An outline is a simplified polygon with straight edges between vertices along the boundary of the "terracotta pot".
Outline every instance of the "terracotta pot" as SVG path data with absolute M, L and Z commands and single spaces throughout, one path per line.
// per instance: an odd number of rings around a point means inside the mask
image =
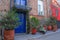
M 14 40 L 14 30 L 4 30 L 4 40 Z
M 32 28 L 32 34 L 36 34 L 37 31 L 36 28 Z
M 57 25 L 53 25 L 53 29 L 54 33 L 58 28 L 57 27 Z
M 47 28 L 48 30 L 52 30 L 52 26 L 48 26 Z
M 47 30 L 47 26 L 44 26 L 44 29 Z

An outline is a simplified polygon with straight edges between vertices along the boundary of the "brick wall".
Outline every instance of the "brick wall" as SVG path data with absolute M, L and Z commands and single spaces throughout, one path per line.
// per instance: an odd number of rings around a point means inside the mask
M 38 0 L 28 0 L 28 4 L 31 8 L 32 6 L 32 9 L 30 13 L 29 14 L 34 16 L 40 19 L 45 18 L 43 17 L 47 18 L 49 16 L 48 12 L 49 14 L 48 8 L 50 7 L 46 5 L 48 5 L 48 4 L 47 0 L 41 0 L 43 1 L 44 9 L 44 16 L 39 16 L 38 13 Z
M 0 14 L 3 15 L 5 15 L 7 11 L 11 10 L 10 9 L 10 0 L 0 0 Z M 14 3 L 12 2 L 15 0 L 11 0 L 11 5 L 12 3 L 11 7 L 12 7 Z M 0 15 L 0 17 L 1 19 L 2 17 Z
M 0 0 L 0 11 L 4 11 L 4 10 L 8 11 L 10 7 L 10 0 Z
M 28 0 L 28 5 L 33 8 L 32 9 L 30 13 L 30 14 L 37 15 L 39 14 L 37 14 L 38 12 L 37 7 L 38 9 L 37 4 L 37 0 Z
M 28 4 L 31 8 L 32 6 L 32 9 L 30 13 L 29 14 L 34 16 L 40 19 L 46 17 L 50 16 L 49 15 L 48 8 L 50 6 L 46 6 L 48 5 L 47 2 L 49 1 L 45 0 L 42 0 L 44 4 L 44 14 L 46 15 L 42 16 L 39 16 L 38 13 L 38 0 L 28 0 Z M 4 10 L 8 11 L 10 9 L 10 0 L 0 0 L 0 11 L 4 11 Z M 13 2 L 13 0 L 11 0 L 11 4 L 12 4 L 11 6 L 13 6 L 14 3 Z
M 7 11 L 11 10 L 10 9 L 10 0 L 0 0 L 0 15 L 1 15 L 5 15 Z M 0 16 L 0 20 L 2 17 Z

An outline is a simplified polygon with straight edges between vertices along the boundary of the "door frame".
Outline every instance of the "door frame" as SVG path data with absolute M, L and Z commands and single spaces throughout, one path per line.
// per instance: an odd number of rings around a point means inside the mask
M 23 15 L 24 13 L 25 19 L 25 24 L 26 22 L 26 13 L 22 12 Z M 18 11 L 17 11 L 16 13 L 22 13 Z M 27 30 L 27 26 L 25 26 L 26 28 Z M 21 33 L 17 33 L 15 34 L 19 34 Z M 25 34 L 27 31 L 26 29 L 26 31 Z

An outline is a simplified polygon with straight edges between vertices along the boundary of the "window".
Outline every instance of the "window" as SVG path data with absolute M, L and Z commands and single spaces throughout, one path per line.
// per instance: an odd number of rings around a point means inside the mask
M 43 1 L 39 0 L 38 1 L 38 15 L 42 15 L 43 17 L 44 13 L 43 6 Z
M 26 3 L 26 0 L 15 0 L 15 4 L 18 5 L 24 5 L 25 7 Z

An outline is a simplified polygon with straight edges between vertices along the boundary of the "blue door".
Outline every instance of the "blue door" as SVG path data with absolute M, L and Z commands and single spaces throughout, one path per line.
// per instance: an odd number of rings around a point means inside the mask
M 26 31 L 26 15 L 23 13 L 18 13 L 19 15 L 18 16 L 20 20 L 19 21 L 21 24 L 16 27 L 15 29 L 15 33 L 25 33 Z
M 19 15 L 18 16 L 20 20 L 18 21 L 22 23 L 19 25 L 17 26 L 19 27 L 15 28 L 15 33 L 25 33 L 26 31 L 26 15 L 23 13 L 18 13 Z M 18 9 L 20 6 L 21 5 L 25 6 L 26 4 L 26 0 L 14 0 L 15 7 Z

